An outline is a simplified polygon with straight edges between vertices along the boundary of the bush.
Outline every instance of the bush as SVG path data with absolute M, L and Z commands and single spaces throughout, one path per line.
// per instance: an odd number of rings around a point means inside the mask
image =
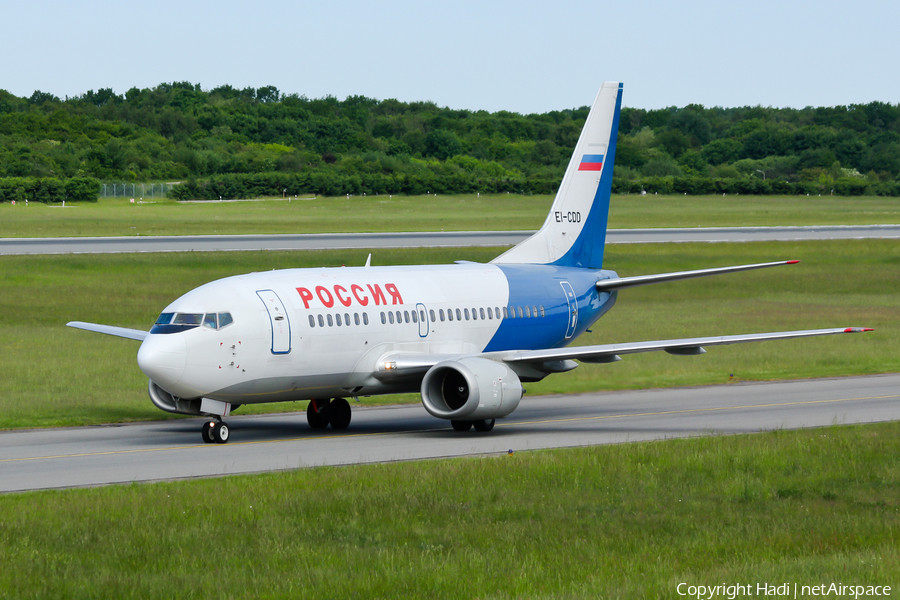
M 9 202 L 13 201 L 22 202 L 27 200 L 45 203 L 56 203 L 66 201 L 97 201 L 100 189 L 100 182 L 93 178 L 73 178 L 66 180 L 62 180 L 54 178 L 0 178 L 0 202 Z

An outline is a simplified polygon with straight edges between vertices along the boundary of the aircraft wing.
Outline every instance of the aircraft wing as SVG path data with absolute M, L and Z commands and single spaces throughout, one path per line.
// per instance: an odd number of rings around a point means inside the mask
M 569 371 L 577 367 L 573 360 L 589 363 L 609 363 L 621 360 L 619 355 L 657 351 L 664 351 L 674 355 L 698 355 L 706 353 L 704 346 L 727 345 L 741 343 L 811 337 L 836 334 L 874 331 L 870 328 L 849 327 L 843 328 L 822 329 L 664 340 L 533 350 L 519 350 L 501 351 L 478 354 L 437 354 L 396 352 L 384 355 L 378 362 L 374 376 L 381 381 L 396 381 L 420 378 L 433 366 L 443 361 L 472 357 L 479 357 L 508 363 L 516 371 L 515 364 L 523 365 L 524 370 L 542 373 L 541 377 L 554 373 Z
M 572 360 L 600 363 L 619 361 L 619 355 L 655 351 L 664 351 L 676 355 L 697 355 L 705 353 L 704 346 L 726 345 L 750 342 L 799 338 L 846 333 L 874 331 L 870 328 L 849 327 L 845 328 L 822 329 L 693 338 L 637 342 L 537 350 L 527 350 L 487 353 L 483 357 L 498 359 L 508 363 L 539 363 Z
M 67 323 L 67 326 L 85 330 L 139 341 L 143 341 L 150 333 L 146 331 L 138 330 L 120 327 L 97 324 L 76 321 Z
M 687 279 L 757 269 L 799 263 L 798 259 L 774 262 L 716 268 L 659 274 L 599 280 L 596 284 L 596 288 L 600 291 L 610 291 L 639 286 Z

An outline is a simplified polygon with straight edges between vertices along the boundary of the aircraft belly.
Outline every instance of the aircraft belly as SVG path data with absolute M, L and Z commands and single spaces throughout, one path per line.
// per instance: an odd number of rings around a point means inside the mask
M 226 387 L 204 395 L 209 398 L 222 401 L 243 404 L 307 400 L 315 398 L 326 398 L 347 397 L 354 395 L 343 386 L 352 373 L 332 373 L 296 376 L 267 377 L 248 381 Z M 359 390 L 359 395 L 373 395 L 391 393 L 417 392 L 419 388 L 418 382 L 385 384 L 376 382 Z

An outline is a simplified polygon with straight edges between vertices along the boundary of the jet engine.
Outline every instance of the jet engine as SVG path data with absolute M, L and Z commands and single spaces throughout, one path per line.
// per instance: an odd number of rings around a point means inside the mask
M 174 396 L 157 385 L 154 381 L 149 380 L 149 395 L 152 402 L 156 407 L 163 411 L 177 414 L 198 415 L 204 414 L 200 412 L 201 402 L 201 398 L 191 399 L 184 399 Z
M 433 417 L 454 420 L 484 420 L 504 417 L 517 408 L 524 391 L 517 375 L 503 363 L 486 359 L 473 357 L 441 362 L 433 366 L 424 377 L 421 388 L 422 401 L 425 408 Z

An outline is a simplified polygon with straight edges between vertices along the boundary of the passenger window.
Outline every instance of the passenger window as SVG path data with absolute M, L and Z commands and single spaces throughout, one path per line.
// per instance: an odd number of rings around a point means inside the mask
M 394 313 L 391 311 L 389 311 L 388 314 L 390 324 L 394 324 Z
M 448 314 L 448 320 L 452 322 L 454 320 L 453 313 L 452 309 L 448 309 L 447 316 Z
M 516 316 L 515 307 L 510 306 L 508 314 L 509 314 L 509 318 L 513 319 L 517 317 Z
M 354 319 L 355 325 L 359 326 L 360 324 L 360 320 L 359 313 L 354 313 Z
M 402 323 L 402 314 L 399 310 L 397 311 L 396 312 L 396 316 L 397 322 L 398 324 Z M 407 316 L 407 323 L 408 321 L 408 314 Z
M 423 309 L 419 311 L 420 319 L 421 322 L 425 322 L 426 321 L 426 317 L 424 309 Z
M 413 323 L 417 323 L 418 321 L 417 313 L 416 311 L 412 311 L 412 321 Z
M 439 309 L 439 317 L 441 322 L 443 322 L 445 319 L 444 311 L 443 309 Z
M 484 308 L 481 308 L 479 309 L 480 317 L 483 321 L 485 318 L 485 313 Z
M 335 315 L 337 327 L 342 325 L 342 319 L 340 314 L 339 313 Z
M 530 318 L 531 316 L 531 308 L 528 306 L 526 306 L 525 309 L 525 316 L 526 318 Z
M 217 329 L 217 318 L 215 313 L 206 314 L 203 320 L 203 326 L 213 329 Z
M 541 317 L 545 317 L 545 311 L 543 305 L 541 305 L 540 308 L 540 315 Z
M 495 310 L 496 318 L 499 319 L 501 318 L 501 312 L 499 307 L 495 307 Z
M 504 319 L 509 318 L 508 311 L 508 309 L 505 305 L 503 308 L 503 317 Z
M 462 314 L 459 308 L 455 309 L 457 322 L 462 320 Z
M 315 319 L 313 315 L 309 315 L 309 323 L 311 328 L 314 328 L 315 326 Z
M 381 320 L 382 324 L 386 324 L 386 316 L 384 312 L 381 312 Z
M 333 322 L 333 318 L 331 314 L 327 314 L 327 319 L 328 325 L 329 327 L 333 327 L 334 323 Z
M 408 311 L 404 311 L 404 319 L 406 323 L 409 323 L 410 321 L 410 316 Z
M 318 317 L 318 322 L 320 327 L 324 327 L 324 319 L 322 314 L 319 314 Z
M 431 321 L 432 323 L 436 321 L 435 317 L 435 313 L 433 309 L 431 309 L 429 310 Z
M 363 313 L 363 323 L 366 325 L 370 324 L 369 323 L 368 315 L 367 313 Z M 383 317 L 383 314 L 382 315 Z
M 519 318 L 523 318 L 523 310 L 521 306 L 518 306 L 518 316 Z
M 533 315 L 536 319 L 538 316 L 538 310 L 537 306 L 533 306 L 532 309 Z
M 465 307 L 464 312 L 466 320 L 469 320 L 470 318 L 469 309 Z M 474 315 L 474 310 L 473 312 L 473 317 Z
M 349 313 L 345 313 L 344 318 L 345 325 L 349 326 L 351 323 L 350 317 Z

